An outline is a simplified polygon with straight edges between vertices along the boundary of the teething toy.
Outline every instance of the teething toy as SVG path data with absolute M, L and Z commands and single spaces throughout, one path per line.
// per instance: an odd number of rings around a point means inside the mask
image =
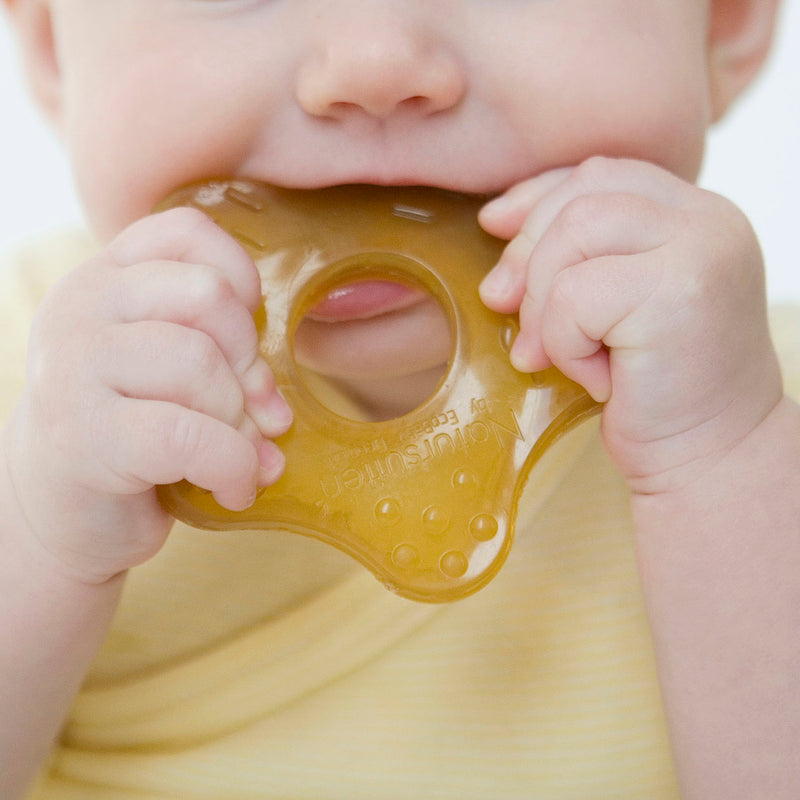
M 395 593 L 421 601 L 447 601 L 464 597 L 486 584 L 499 571 L 511 545 L 519 494 L 531 468 L 552 442 L 598 408 L 584 390 L 553 369 L 530 375 L 513 370 L 507 355 L 517 330 L 516 318 L 489 311 L 478 298 L 478 283 L 501 254 L 503 243 L 482 231 L 477 223 L 478 199 L 433 189 L 353 186 L 313 190 L 287 190 L 245 181 L 208 181 L 177 191 L 160 208 L 189 205 L 200 209 L 239 240 L 253 258 L 262 276 L 265 304 L 258 316 L 261 350 L 294 414 L 294 426 L 276 441 L 286 455 L 286 472 L 277 483 L 261 491 L 251 509 L 232 513 L 217 504 L 210 493 L 186 482 L 158 488 L 163 505 L 175 516 L 195 526 L 213 529 L 282 529 L 316 537 L 354 556 Z M 453 352 L 445 375 L 433 395 L 418 408 L 397 419 L 364 423 L 339 416 L 319 402 L 302 379 L 292 352 L 293 335 L 307 311 L 335 286 L 367 278 L 389 280 L 421 287 L 438 300 L 447 315 L 453 335 Z

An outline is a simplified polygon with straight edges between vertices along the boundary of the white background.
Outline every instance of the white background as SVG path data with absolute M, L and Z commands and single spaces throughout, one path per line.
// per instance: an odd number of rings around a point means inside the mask
M 700 183 L 729 197 L 747 213 L 760 236 L 767 263 L 769 296 L 773 302 L 790 301 L 800 302 L 800 260 L 795 243 L 800 233 L 800 206 L 796 190 L 800 182 L 800 0 L 787 0 L 773 56 L 764 75 L 710 138 L 706 166 Z M 26 97 L 5 18 L 0 17 L 0 102 L 3 109 L 0 128 L 0 250 L 16 245 L 43 229 L 70 224 L 80 219 L 79 207 L 70 186 L 69 172 L 56 142 Z

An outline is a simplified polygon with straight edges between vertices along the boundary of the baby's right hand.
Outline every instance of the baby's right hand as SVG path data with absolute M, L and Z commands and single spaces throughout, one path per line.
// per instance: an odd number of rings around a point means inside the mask
M 271 484 L 283 473 L 284 457 L 272 440 L 291 425 L 291 413 L 276 388 L 272 374 L 260 356 L 253 314 L 261 303 L 261 286 L 255 265 L 238 243 L 197 210 L 179 208 L 143 219 L 126 230 L 101 253 L 72 272 L 51 291 L 37 314 L 30 340 L 27 387 L 6 431 L 5 444 L 13 488 L 29 530 L 21 532 L 80 580 L 98 583 L 149 558 L 162 546 L 172 521 L 159 505 L 154 485 L 185 479 L 213 492 L 218 503 L 234 511 L 251 505 L 258 487 Z

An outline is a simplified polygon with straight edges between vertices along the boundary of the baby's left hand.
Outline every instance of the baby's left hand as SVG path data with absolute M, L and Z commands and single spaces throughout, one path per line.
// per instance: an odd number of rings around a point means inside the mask
M 515 368 L 533 372 L 553 365 L 584 387 L 596 400 L 604 402 L 602 429 L 606 447 L 634 493 L 673 491 L 711 467 L 762 422 L 782 396 L 781 377 L 768 332 L 762 259 L 757 239 L 744 215 L 726 199 L 685 182 L 661 168 L 645 162 L 594 157 L 577 167 L 551 171 L 519 184 L 484 208 L 479 221 L 489 233 L 511 240 L 499 262 L 482 284 L 481 295 L 488 307 L 504 313 L 520 312 L 520 333 L 510 354 Z

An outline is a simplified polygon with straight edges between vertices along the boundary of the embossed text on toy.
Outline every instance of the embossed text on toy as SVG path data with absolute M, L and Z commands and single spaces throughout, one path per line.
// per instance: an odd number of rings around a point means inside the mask
M 489 404 L 484 398 L 474 398 L 469 411 L 460 416 L 454 408 L 436 417 L 403 430 L 393 442 L 387 442 L 386 437 L 380 437 L 368 446 L 364 445 L 337 453 L 338 467 L 320 477 L 321 490 L 325 497 L 334 498 L 348 492 L 356 492 L 366 487 L 381 488 L 393 480 L 412 471 L 433 468 L 437 460 L 458 455 L 471 455 L 480 449 L 507 449 L 512 441 L 524 442 L 525 438 L 515 411 L 507 406 L 502 414 L 497 411 L 489 412 Z

